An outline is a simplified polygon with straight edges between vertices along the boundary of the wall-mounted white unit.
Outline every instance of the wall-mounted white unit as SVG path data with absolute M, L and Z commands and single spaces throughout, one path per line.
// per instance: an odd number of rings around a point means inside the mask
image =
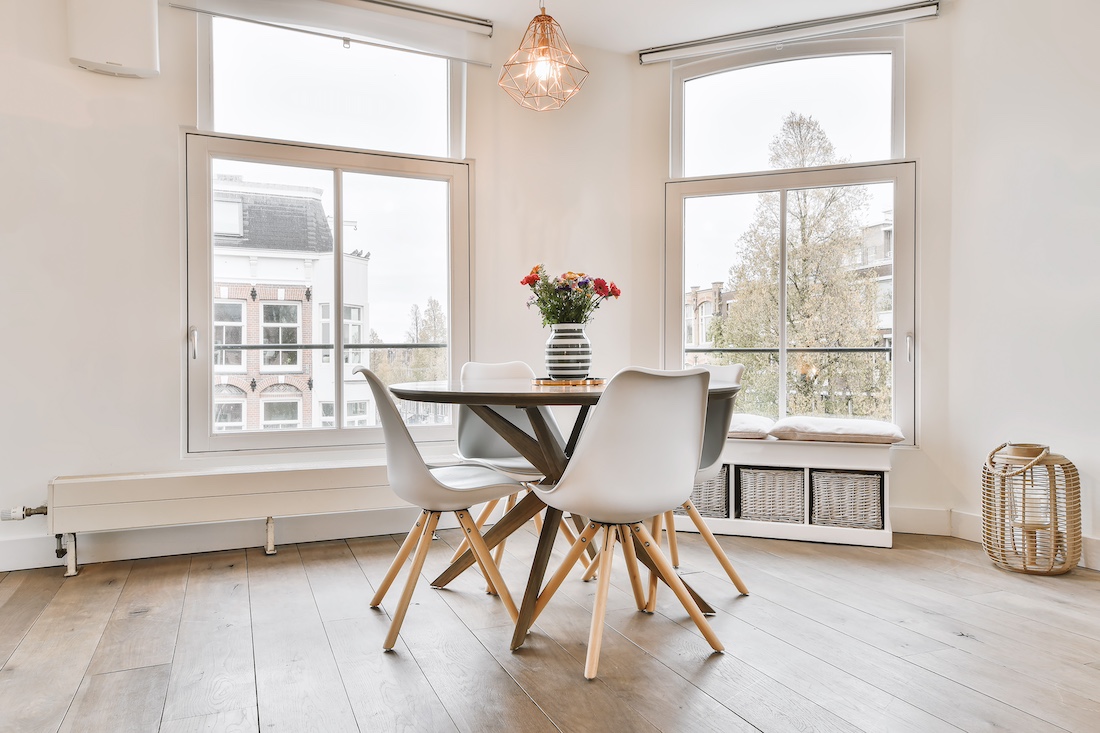
M 159 75 L 158 14 L 157 0 L 68 0 L 68 33 L 70 61 L 81 68 L 95 72 L 117 76 L 134 77 L 153 77 Z

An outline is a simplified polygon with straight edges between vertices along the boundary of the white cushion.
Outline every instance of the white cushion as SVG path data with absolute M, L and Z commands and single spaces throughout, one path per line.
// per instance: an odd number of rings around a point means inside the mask
M 746 414 L 735 414 L 732 418 L 728 436 L 734 438 L 762 439 L 767 437 L 769 429 L 774 425 L 774 421 L 768 417 Z
M 889 444 L 903 441 L 904 437 L 899 428 L 892 423 L 870 419 L 795 416 L 782 419 L 774 423 L 768 434 L 780 439 L 787 440 L 822 441 Z

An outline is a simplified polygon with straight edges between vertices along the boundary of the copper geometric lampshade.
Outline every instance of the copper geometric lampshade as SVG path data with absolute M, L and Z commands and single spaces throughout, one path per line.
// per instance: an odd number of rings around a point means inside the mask
M 588 71 L 580 62 L 570 48 L 559 24 L 540 7 L 540 12 L 529 24 L 518 49 L 503 66 L 498 84 L 522 106 L 538 111 L 543 111 L 561 108 L 578 91 L 588 75 Z

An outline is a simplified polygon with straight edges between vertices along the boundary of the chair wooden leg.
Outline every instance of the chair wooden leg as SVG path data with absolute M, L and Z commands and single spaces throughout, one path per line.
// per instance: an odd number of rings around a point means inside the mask
M 608 594 L 614 553 L 615 529 L 612 525 L 606 525 L 603 544 L 600 553 L 600 562 L 599 577 L 594 606 L 584 673 L 585 678 L 593 680 L 596 676 L 602 642 Z
M 503 538 L 493 550 L 493 559 L 498 568 L 502 561 L 506 540 Z M 508 497 L 504 511 L 506 513 L 514 508 L 518 494 L 513 494 Z M 486 592 L 490 594 L 496 595 L 497 593 L 493 583 L 486 577 L 487 584 L 486 588 Z M 478 524 L 479 531 L 482 525 Z
M 508 611 L 513 623 L 518 620 L 518 611 L 497 566 L 493 560 L 491 553 L 468 511 L 461 510 L 454 513 L 466 533 L 470 543 L 470 547 L 484 575 L 492 584 Z
M 646 599 L 644 593 L 632 536 L 627 525 L 620 525 L 618 529 L 620 542 L 622 546 L 633 593 L 638 611 L 644 611 L 646 607 Z
M 415 520 L 397 554 L 391 563 L 383 579 L 370 603 L 371 608 L 379 606 L 405 561 L 420 539 L 425 527 L 429 512 L 425 510 Z
M 563 517 L 559 524 L 561 533 L 566 539 L 571 547 L 575 544 L 578 538 L 577 534 L 573 532 L 572 528 L 569 526 L 569 522 Z M 580 564 L 582 568 L 586 567 L 579 554 L 574 562 Z
M 479 530 L 485 523 L 499 502 L 499 499 L 494 499 L 487 503 L 477 518 L 475 523 Z M 457 561 L 460 556 L 469 548 L 468 540 L 464 537 L 458 548 L 450 560 L 448 564 L 452 564 Z
M 552 596 L 562 584 L 575 563 L 581 556 L 597 532 L 599 525 L 590 522 L 585 528 L 578 539 L 570 548 L 558 569 L 538 596 L 532 618 L 532 624 L 548 603 Z
M 638 537 L 645 551 L 667 580 L 674 593 L 713 649 L 717 651 L 723 651 L 724 647 L 705 618 L 702 612 L 665 556 L 656 542 L 641 522 L 630 525 L 631 531 Z
M 440 516 L 441 512 L 430 512 L 427 518 L 426 525 L 419 539 L 412 565 L 402 594 L 397 607 L 392 615 L 390 628 L 383 646 L 384 650 L 392 650 L 395 644 L 415 588 L 424 564 L 428 550 L 432 541 L 432 537 Z
M 597 548 L 596 553 L 592 558 L 586 567 L 581 579 L 586 582 L 597 576 L 600 562 L 600 557 L 601 549 Z
M 743 595 L 749 595 L 749 591 L 737 573 L 728 557 L 719 544 L 695 506 L 689 499 L 683 506 L 700 533 L 739 592 Z
M 665 531 L 669 548 L 669 556 L 673 567 L 679 568 L 679 558 L 674 517 L 674 512 L 670 510 L 665 513 L 664 517 Z
M 651 570 L 649 580 L 646 605 L 644 610 L 648 613 L 655 613 L 656 596 L 658 585 L 658 574 Z M 650 533 L 653 537 L 660 537 L 662 522 L 662 515 L 655 515 L 652 520 Z

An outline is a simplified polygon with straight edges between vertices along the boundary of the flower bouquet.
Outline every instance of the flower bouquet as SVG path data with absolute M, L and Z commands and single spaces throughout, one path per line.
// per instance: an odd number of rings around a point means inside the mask
M 539 263 L 519 283 L 530 287 L 532 294 L 527 303 L 528 307 L 536 306 L 540 312 L 544 326 L 556 324 L 585 324 L 592 318 L 597 308 L 609 297 L 617 298 L 622 294 L 617 285 L 604 279 L 570 271 L 552 279 L 548 276 L 543 265 Z

